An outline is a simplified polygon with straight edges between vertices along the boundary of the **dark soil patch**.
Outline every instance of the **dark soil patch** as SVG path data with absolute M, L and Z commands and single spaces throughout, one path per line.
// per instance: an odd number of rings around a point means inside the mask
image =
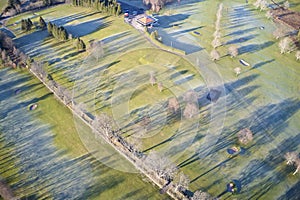
M 286 9 L 280 8 L 275 9 L 271 10 L 272 15 L 275 21 L 284 22 L 282 23 L 286 24 L 295 29 L 298 30 L 300 29 L 300 12 L 293 11 Z

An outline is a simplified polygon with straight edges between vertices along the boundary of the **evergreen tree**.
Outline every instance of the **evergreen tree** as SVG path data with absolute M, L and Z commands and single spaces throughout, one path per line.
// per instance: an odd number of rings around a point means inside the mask
M 121 4 L 119 3 L 117 4 L 117 8 L 116 15 L 119 16 L 120 15 L 122 11 L 121 8 Z
M 39 24 L 41 28 L 41 29 L 45 29 L 47 25 L 46 24 L 46 23 L 42 17 L 40 17 L 39 20 Z
M 86 46 L 84 42 L 82 41 L 84 40 L 80 40 L 80 49 L 84 51 L 86 50 Z
M 50 21 L 47 25 L 47 29 L 49 34 L 52 35 L 53 35 L 52 30 L 53 32 L 53 25 Z
M 27 20 L 27 26 L 26 31 L 32 30 L 31 29 L 33 25 L 32 21 L 31 21 L 29 17 Z
M 22 31 L 26 30 L 26 25 L 27 27 L 25 20 L 23 18 L 21 21 L 21 29 Z

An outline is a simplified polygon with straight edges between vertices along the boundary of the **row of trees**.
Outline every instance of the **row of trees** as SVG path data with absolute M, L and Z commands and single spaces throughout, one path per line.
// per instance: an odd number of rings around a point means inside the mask
M 21 30 L 24 31 L 30 31 L 33 25 L 33 24 L 30 18 L 26 19 L 22 19 L 21 22 Z
M 72 0 L 72 2 L 69 1 L 72 5 L 77 6 L 88 7 L 92 7 L 96 9 L 97 11 L 105 13 L 109 15 L 113 15 L 116 16 L 120 15 L 122 11 L 121 9 L 121 5 L 119 2 L 118 4 L 116 0 L 78 0 Z
M 218 10 L 216 14 L 215 30 L 214 35 L 213 33 L 214 38 L 211 44 L 213 48 L 213 49 L 210 54 L 211 58 L 213 61 L 221 59 L 220 58 L 220 53 L 215 49 L 223 44 L 221 43 L 220 39 L 221 37 L 220 28 L 220 21 L 222 16 L 223 4 L 224 3 L 220 3 Z
M 57 96 L 67 105 L 71 104 L 72 102 L 72 96 L 70 91 L 56 82 L 51 75 L 52 74 L 48 74 L 46 69 L 48 65 L 48 64 L 46 61 L 45 63 L 38 61 L 30 60 L 30 61 L 28 64 L 30 68 L 31 71 L 37 76 L 53 91 L 54 91 Z
M 26 19 L 22 19 L 21 22 L 21 29 L 22 31 L 26 31 L 26 32 L 31 30 L 34 25 L 30 18 Z M 39 28 L 44 29 L 48 26 L 47 25 L 43 18 L 41 16 L 39 19 Z M 37 28 L 38 28 L 37 24 L 36 27 Z
M 68 34 L 65 28 L 61 26 L 58 26 L 49 22 L 47 25 L 47 29 L 50 35 L 51 35 L 55 38 L 61 41 L 64 41 L 68 40 Z

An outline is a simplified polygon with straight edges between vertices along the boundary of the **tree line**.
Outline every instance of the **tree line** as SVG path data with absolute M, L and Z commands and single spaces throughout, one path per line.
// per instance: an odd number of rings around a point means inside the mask
M 55 4 L 65 2 L 65 0 L 41 0 L 29 1 L 13 0 L 9 0 L 7 1 L 7 5 L 3 10 L 2 15 L 5 16 L 13 16 L 13 15 L 28 11 L 28 10 L 32 10 L 37 8 L 41 8 L 46 6 L 50 6 Z M 5 0 L 1 0 L 3 1 Z
M 68 33 L 66 29 L 62 26 L 57 26 L 57 25 L 50 22 L 48 22 L 47 27 L 48 33 L 52 36 L 58 40 L 63 41 L 69 40 L 68 39 Z
M 26 18 L 28 19 L 22 19 L 21 22 L 21 30 L 27 32 L 31 30 L 34 25 L 30 18 Z M 41 16 L 39 19 L 39 24 L 34 26 L 36 26 L 36 28 L 38 28 L 45 29 L 47 25 L 43 18 Z
M 96 9 L 97 11 L 105 13 L 109 15 L 117 16 L 121 14 L 122 10 L 121 9 L 121 5 L 119 2 L 118 4 L 116 0 L 72 0 L 72 2 L 71 2 L 73 6 L 92 7 Z
M 28 59 L 28 57 L 22 52 L 14 46 L 12 39 L 9 37 L 4 33 L 0 31 L 0 65 L 8 67 L 16 68 L 17 67 L 25 67 Z

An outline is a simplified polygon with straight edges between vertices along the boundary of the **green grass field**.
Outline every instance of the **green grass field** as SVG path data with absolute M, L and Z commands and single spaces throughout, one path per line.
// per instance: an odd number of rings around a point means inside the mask
M 79 197 L 86 199 L 122 199 L 126 198 L 135 199 L 139 199 L 144 198 L 151 199 L 168 198 L 159 194 L 157 189 L 149 183 L 143 181 L 140 175 L 121 172 L 110 168 L 102 164 L 90 155 L 83 145 L 81 141 L 74 123 L 79 123 L 80 129 L 86 134 L 94 135 L 87 126 L 74 119 L 72 114 L 69 110 L 56 100 L 42 84 L 30 75 L 24 72 L 17 72 L 1 68 L 1 106 L 2 110 L 1 125 L 1 166 L 0 174 L 12 187 L 16 195 L 20 197 L 23 196 L 38 198 L 52 198 L 59 194 L 59 190 L 65 190 L 66 195 L 73 194 L 72 198 Z M 31 102 L 37 102 L 38 108 L 32 112 L 27 109 Z M 64 173 L 63 175 L 55 171 L 49 174 L 46 168 L 51 168 L 56 166 L 60 168 L 57 169 Z M 34 150 L 39 152 L 39 157 L 32 156 L 27 158 L 29 152 Z M 72 193 L 72 188 L 76 188 L 76 184 L 81 184 L 83 187 L 77 187 L 76 194 Z M 21 89 L 20 94 L 16 95 L 13 93 L 17 89 Z M 16 106 L 18 109 L 10 110 L 11 106 Z M 19 133 L 19 127 L 24 130 L 22 134 Z M 14 117 L 15 122 L 10 121 L 12 116 Z M 37 179 L 33 184 L 29 181 Z M 16 138 L 14 134 L 20 134 Z M 34 142 L 40 142 L 39 146 Z M 11 85 L 8 89 L 6 84 Z M 57 186 L 48 185 L 52 183 Z M 15 77 L 7 80 L 8 77 Z M 21 116 L 25 117 L 23 121 Z M 15 125 L 13 129 L 11 125 Z M 68 174 L 69 176 L 62 178 Z
M 206 158 L 200 158 L 195 154 L 182 156 L 181 169 L 192 178 L 191 188 L 195 190 L 201 188 L 216 196 L 221 194 L 229 180 L 239 180 L 242 185 L 241 193 L 235 198 L 254 198 L 267 199 L 284 198 L 284 195 L 288 190 L 291 196 L 293 189 L 299 188 L 298 177 L 292 177 L 290 169 L 284 163 L 284 154 L 288 151 L 299 150 L 299 143 L 293 141 L 299 137 L 298 131 L 300 127 L 297 123 L 299 117 L 298 85 L 294 83 L 298 78 L 299 70 L 294 53 L 283 55 L 279 54 L 278 42 L 271 35 L 276 26 L 264 16 L 264 12 L 257 11 L 250 5 L 245 5 L 244 1 L 225 1 L 221 22 L 221 40 L 225 45 L 217 49 L 221 54 L 221 60 L 215 63 L 210 61 L 209 54 L 212 48 L 210 43 L 213 39 L 214 25 L 216 19 L 215 14 L 221 1 L 205 1 L 200 3 L 193 3 L 180 7 L 170 6 L 173 15 L 163 18 L 172 23 L 182 24 L 179 30 L 169 26 L 160 30 L 161 34 L 170 34 L 168 40 L 173 40 L 173 44 L 184 41 L 188 43 L 191 35 L 203 49 L 199 52 L 191 53 L 187 57 L 193 60 L 199 60 L 199 71 L 204 70 L 208 72 L 207 68 L 216 69 L 223 79 L 226 92 L 226 118 L 222 127 L 223 129 L 218 141 L 214 145 L 214 149 Z M 235 133 L 244 127 L 248 127 L 257 134 L 254 143 L 246 147 L 246 154 L 229 159 L 226 149 L 238 145 Z M 241 54 L 234 60 L 227 55 L 227 49 L 232 44 L 237 45 Z M 238 59 L 245 59 L 253 67 L 244 67 L 240 65 Z M 236 67 L 242 67 L 242 74 L 237 78 L 232 70 Z M 208 8 L 214 11 L 212 15 L 204 15 Z M 235 199 L 228 194 L 223 194 L 222 198 Z M 264 30 L 260 30 L 258 26 L 264 26 Z M 196 30 L 200 35 L 194 34 Z M 186 36 L 188 31 L 190 36 Z M 186 17 L 180 14 L 184 13 Z
M 194 191 L 200 189 L 217 196 L 222 194 L 222 199 L 246 198 L 263 199 L 283 198 L 285 193 L 292 195 L 299 186 L 299 175 L 291 176 L 292 169 L 285 165 L 283 156 L 288 151 L 299 151 L 299 104 L 299 69 L 294 54 L 280 55 L 277 42 L 272 35 L 276 25 L 265 17 L 265 13 L 255 10 L 253 6 L 240 0 L 225 1 L 221 23 L 221 40 L 224 45 L 218 48 L 222 57 L 220 61 L 212 62 L 209 57 L 213 36 L 216 10 L 220 1 L 184 2 L 179 6 L 171 5 L 165 9 L 166 15 L 159 16 L 162 26 L 158 28 L 165 44 L 186 51 L 189 55 L 182 57 L 153 48 L 143 36 L 123 22 L 122 18 L 109 17 L 104 19 L 102 15 L 85 8 L 76 8 L 68 6 L 60 6 L 38 12 L 34 15 L 30 13 L 12 18 L 9 23 L 14 24 L 22 18 L 42 15 L 47 21 L 53 20 L 69 29 L 71 34 L 81 34 L 86 43 L 92 39 L 103 40 L 104 56 L 97 61 L 93 55 L 86 53 L 77 53 L 71 42 L 61 43 L 48 37 L 46 32 L 39 33 L 24 34 L 19 31 L 17 26 L 11 26 L 18 37 L 15 41 L 19 47 L 30 55 L 49 62 L 48 72 L 61 84 L 73 91 L 76 102 L 85 102 L 89 111 L 93 114 L 104 112 L 110 114 L 124 131 L 123 136 L 131 143 L 137 142 L 134 136 L 143 138 L 139 148 L 146 152 L 153 150 L 163 152 L 182 170 L 191 178 L 190 190 Z M 198 117 L 188 121 L 180 116 L 170 116 L 166 109 L 166 100 L 171 97 L 178 97 L 183 111 L 185 105 L 182 101 L 183 92 L 196 88 L 198 93 L 200 108 Z M 245 153 L 236 157 L 229 157 L 226 150 L 231 147 L 238 145 L 236 134 L 239 130 L 248 126 L 254 133 L 254 141 L 247 146 L 243 146 Z M 218 88 L 224 88 L 224 93 L 217 103 L 212 103 L 207 100 L 208 89 L 206 83 Z M 228 193 L 221 194 L 230 180 L 237 180 L 243 185 L 239 195 L 232 196 Z M 58 144 L 70 140 L 75 141 L 69 146 L 70 152 L 81 151 L 77 145 L 78 141 L 67 136 L 55 139 Z M 154 72 L 158 82 L 163 82 L 164 90 L 159 93 L 157 85 L 151 86 L 149 80 L 149 72 Z M 241 55 L 233 59 L 227 56 L 227 48 L 233 44 L 238 46 Z M 150 129 L 140 126 L 147 117 L 151 119 Z M 236 67 L 242 67 L 242 74 L 237 77 L 232 70 Z M 238 59 L 244 59 L 252 65 L 249 67 L 241 66 Z M 222 80 L 214 80 L 208 75 L 215 71 Z M 293 9 L 299 9 L 299 4 L 295 1 L 290 1 Z M 89 25 L 93 25 L 94 29 L 84 29 Z M 217 117 L 227 115 L 223 121 Z M 208 146 L 209 153 L 204 150 Z M 195 35 L 194 30 L 201 34 Z M 207 10 L 212 11 L 208 15 Z M 264 26 L 263 30 L 258 28 Z

